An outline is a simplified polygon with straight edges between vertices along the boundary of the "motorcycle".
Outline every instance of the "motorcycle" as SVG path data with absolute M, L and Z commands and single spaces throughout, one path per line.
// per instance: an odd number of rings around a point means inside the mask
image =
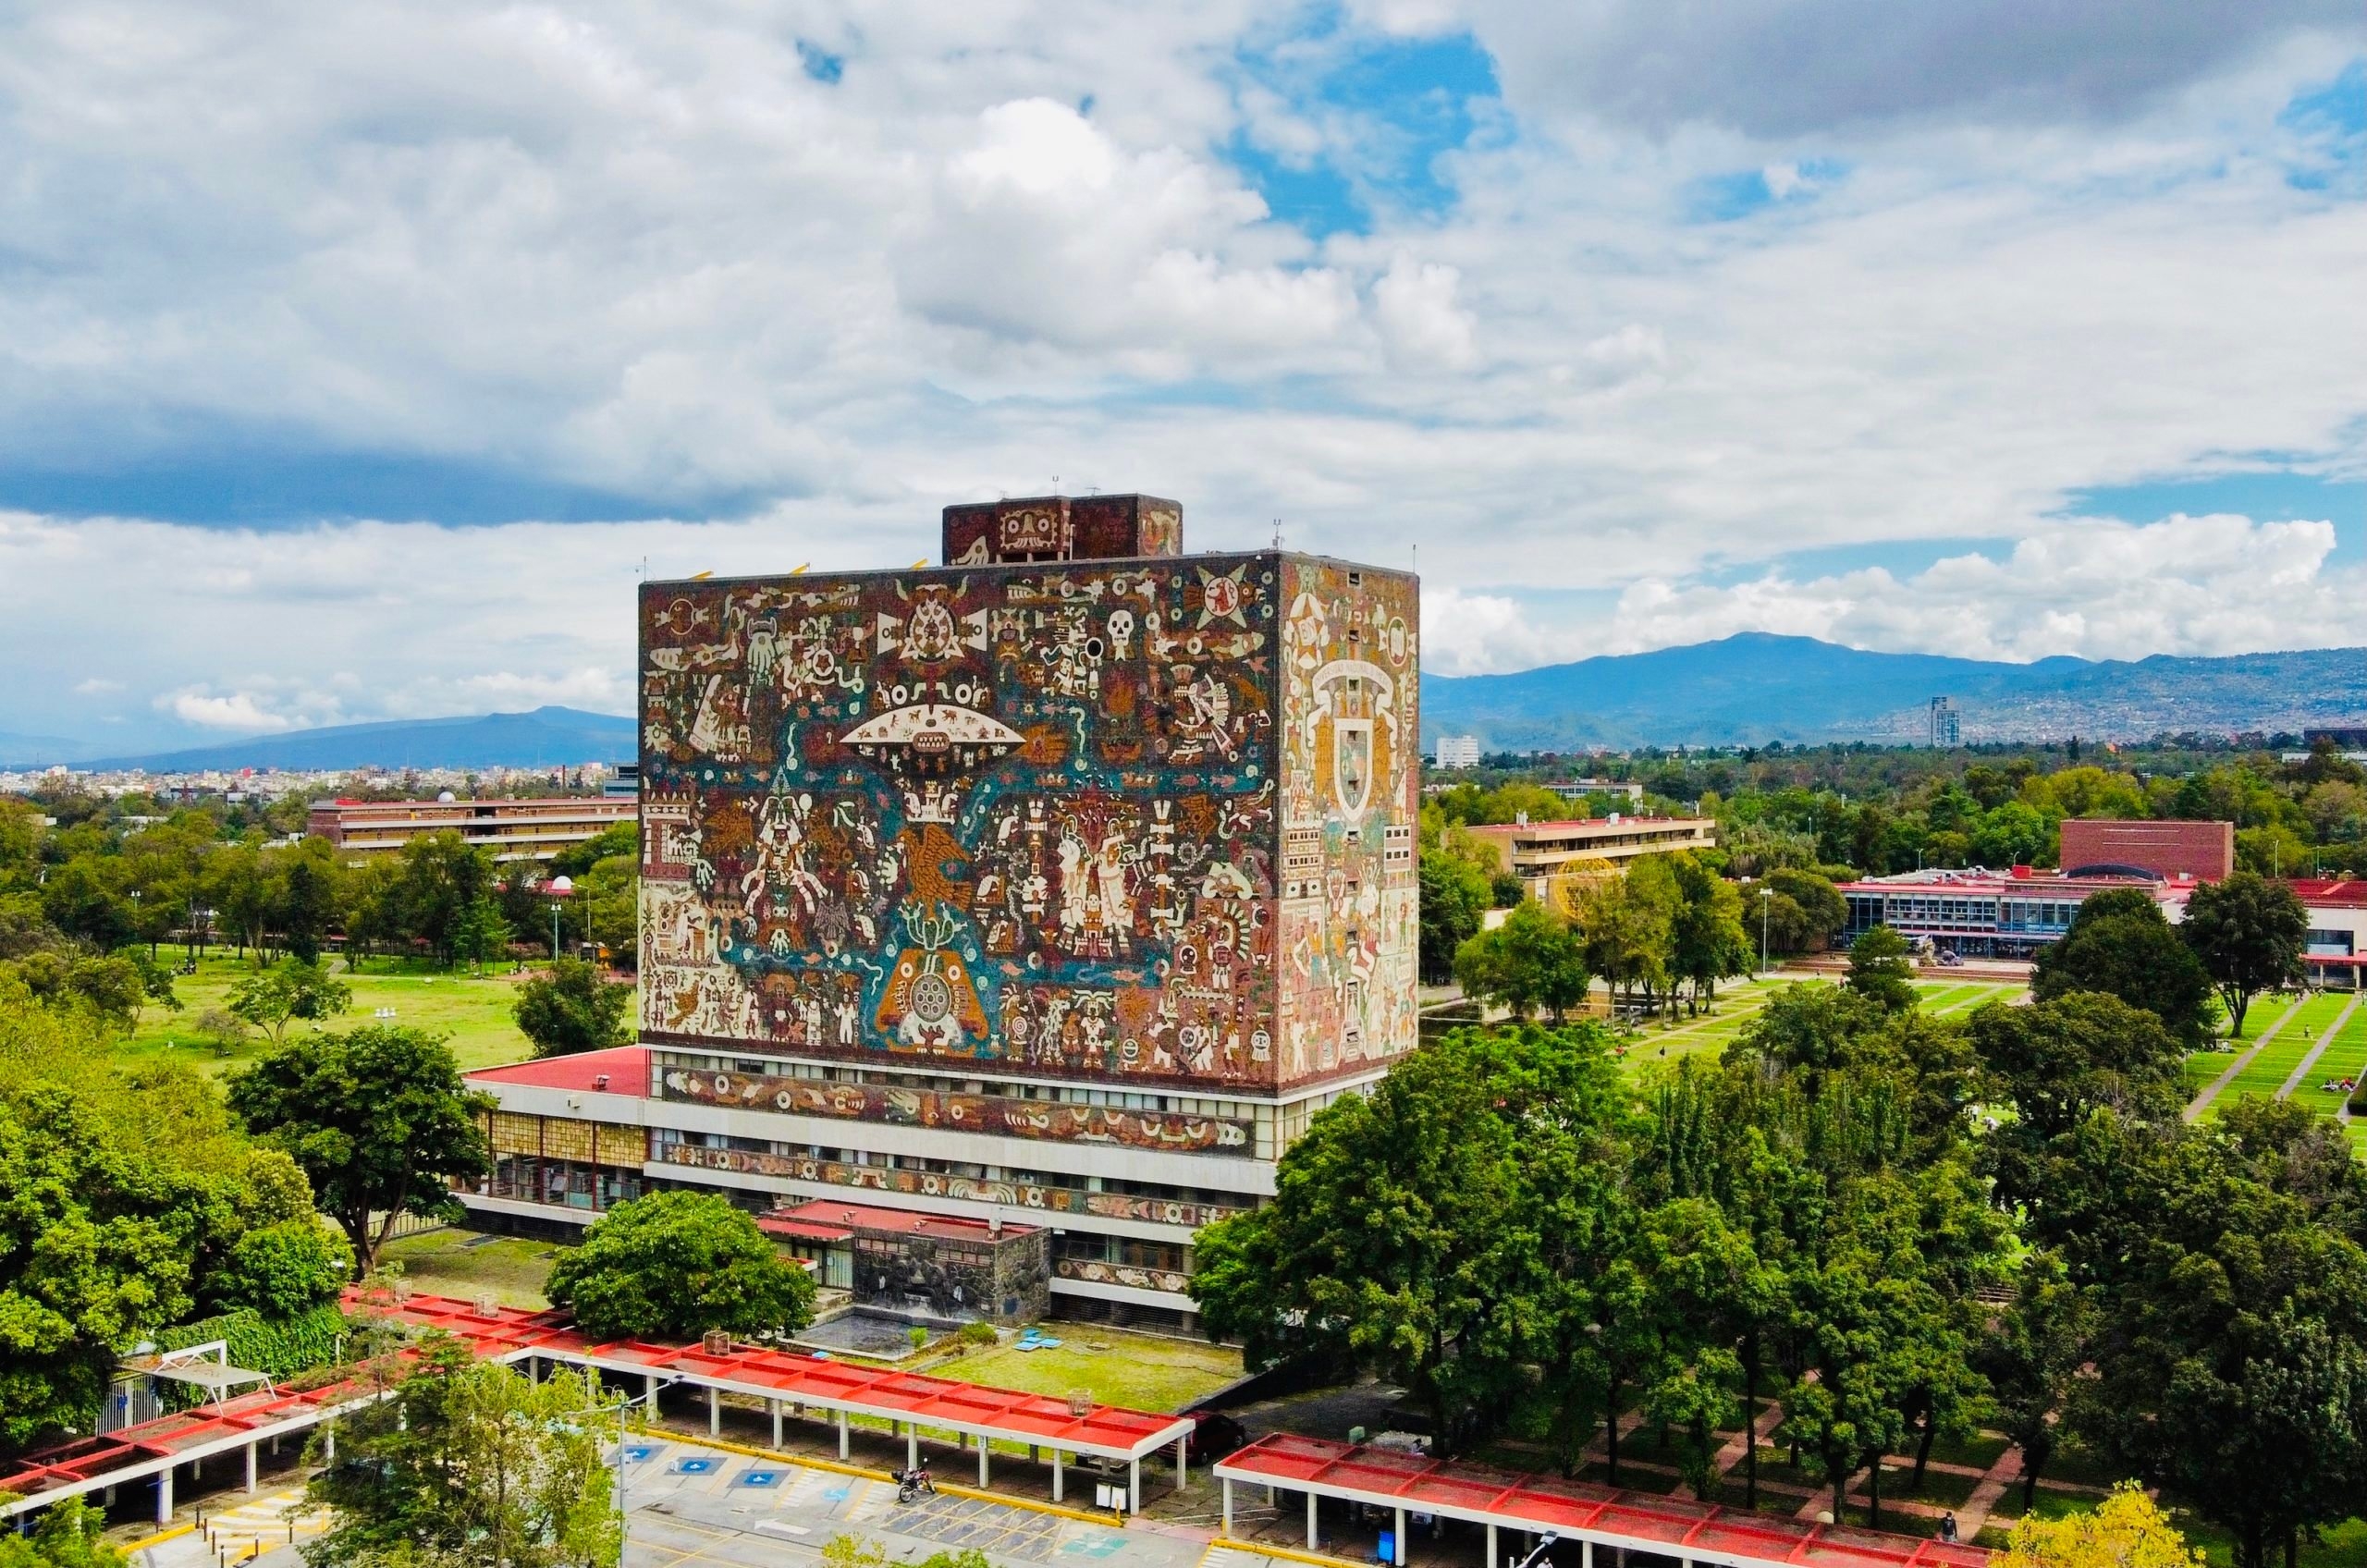
M 899 1504 L 910 1503 L 919 1495 L 925 1493 L 935 1496 L 936 1490 L 925 1460 L 914 1468 L 891 1472 L 897 1486 L 897 1501 Z

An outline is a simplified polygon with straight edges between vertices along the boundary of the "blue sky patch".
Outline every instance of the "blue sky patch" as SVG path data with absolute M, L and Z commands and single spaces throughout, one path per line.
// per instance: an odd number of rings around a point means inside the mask
M 2067 515 L 2111 517 L 2134 523 L 2151 523 L 2175 514 L 2197 516 L 2232 512 L 2262 522 L 2323 519 L 2334 522 L 2337 543 L 2328 565 L 2367 559 L 2367 483 L 2337 481 L 2293 472 L 2261 472 L 2098 487 L 2071 492 L 2061 509 Z
M 1683 203 L 1686 218 L 1697 223 L 1734 222 L 1778 205 L 1804 202 L 1846 176 L 1848 166 L 1838 159 L 1820 158 L 1705 177 L 1693 181 L 1685 189 Z
M 795 48 L 802 68 L 810 79 L 825 84 L 836 84 L 841 80 L 844 65 L 844 55 L 828 52 L 806 40 L 796 41 Z
M 2354 59 L 2328 84 L 2296 94 L 2278 116 L 2278 126 L 2292 136 L 2295 145 L 2287 162 L 2287 181 L 2296 189 L 2329 192 L 2355 198 L 2367 195 L 2367 60 Z
M 1443 156 L 1493 137 L 1501 92 L 1492 60 L 1469 34 L 1403 40 L 1354 30 L 1336 9 L 1325 9 L 1310 28 L 1239 52 L 1235 61 L 1241 76 L 1280 98 L 1291 113 L 1318 129 L 1323 145 L 1310 155 L 1262 146 L 1245 129 L 1218 150 L 1266 200 L 1277 218 L 1319 239 L 1337 232 L 1369 233 L 1376 214 L 1384 212 L 1436 220 L 1453 209 L 1458 193 L 1440 167 Z

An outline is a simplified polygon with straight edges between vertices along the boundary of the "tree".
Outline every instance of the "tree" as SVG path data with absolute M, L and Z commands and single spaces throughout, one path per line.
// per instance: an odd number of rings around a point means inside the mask
M 1439 850 L 1423 850 L 1419 859 L 1419 969 L 1425 982 L 1436 983 L 1452 976 L 1456 950 L 1478 932 L 1484 913 L 1490 906 L 1490 892 L 1489 876 L 1472 864 Z
M 1584 1004 L 1591 983 L 1582 946 L 1567 922 L 1533 900 L 1525 900 L 1511 911 L 1501 926 L 1468 938 L 1455 953 L 1454 973 L 1466 993 L 1484 1001 L 1503 1006 L 1524 1020 L 1543 1007 L 1559 1024 L 1570 1008 Z
M 215 1292 L 224 1306 L 251 1308 L 271 1318 L 290 1318 L 334 1299 L 352 1275 L 352 1250 L 340 1235 L 325 1228 L 316 1216 L 308 1211 L 301 1217 L 251 1229 L 231 1246 L 225 1268 L 215 1282 Z
M 1913 970 L 1906 939 L 1887 925 L 1875 925 L 1863 932 L 1851 946 L 1846 987 L 1893 1011 L 1912 1009 L 1916 997 L 1911 984 Z
M 519 986 L 512 1011 L 520 1029 L 535 1047 L 537 1056 L 546 1057 L 601 1049 L 630 1043 L 633 1036 L 632 1008 L 635 988 L 629 984 L 607 982 L 596 965 L 578 959 L 559 958 L 548 976 L 531 977 Z
M 1843 929 L 1847 920 L 1847 903 L 1830 879 L 1817 872 L 1790 868 L 1779 868 L 1769 873 L 1767 883 L 1778 900 L 1788 900 L 1797 909 L 1797 940 L 1790 943 L 1774 940 L 1784 934 L 1772 929 L 1774 923 L 1771 918 L 1770 943 L 1779 950 L 1795 951 L 1820 945 Z
M 320 1207 L 347 1235 L 361 1272 L 374 1267 L 378 1249 L 400 1215 L 457 1219 L 462 1211 L 449 1191 L 451 1181 L 475 1179 L 490 1170 L 486 1144 L 475 1118 L 492 1109 L 492 1096 L 469 1093 L 452 1053 L 440 1037 L 417 1029 L 372 1024 L 339 1035 L 317 1035 L 280 1047 L 228 1083 L 229 1103 L 259 1137 L 292 1157 L 309 1179 Z
M 465 911 L 493 886 L 492 862 L 486 851 L 468 844 L 458 832 L 448 830 L 422 835 L 410 840 L 399 852 L 401 864 L 399 893 L 405 928 L 412 935 L 427 941 L 438 961 L 448 968 L 457 960 L 459 935 Z
M 2250 1001 L 2262 990 L 2298 983 L 2302 976 L 2308 925 L 2307 913 L 2290 888 L 2247 871 L 2237 871 L 2220 882 L 2199 884 L 2189 895 L 2180 934 L 2217 988 L 2228 1014 L 2230 1037 L 2240 1036 Z
M 2058 1256 L 2037 1252 L 2024 1263 L 2012 1305 L 2000 1315 L 1975 1352 L 1975 1365 L 1991 1384 L 1994 1409 L 2006 1437 L 2021 1451 L 2022 1510 L 2027 1517 L 2034 1503 L 2036 1485 L 2055 1446 L 2057 1418 L 2067 1403 L 2087 1354 L 2094 1323 L 2092 1303 L 2069 1279 Z
M 553 855 L 548 864 L 551 875 L 581 878 L 595 865 L 607 859 L 621 857 L 637 865 L 639 858 L 638 823 L 624 821 L 611 824 L 589 839 L 561 849 Z
M 126 1568 L 129 1561 L 126 1553 L 104 1537 L 105 1514 L 78 1496 L 44 1507 L 28 1534 L 0 1534 L 0 1568 Z
M 1717 981 L 1749 971 L 1754 954 L 1742 925 L 1743 904 L 1738 890 L 1688 852 L 1664 855 L 1680 898 L 1672 919 L 1669 967 L 1675 978 L 1689 984 L 1696 1002 L 1713 997 Z
M 2079 991 L 2106 993 L 2155 1014 L 2189 1049 L 2200 1046 L 2210 1031 L 2212 981 L 2191 948 L 2182 941 L 2148 889 L 2116 888 L 2091 896 L 2079 908 L 2064 937 L 2040 950 L 2033 967 L 2032 994 L 2042 1002 Z
M 1679 900 L 1672 876 L 1649 856 L 1620 876 L 1585 885 L 1576 895 L 1576 924 L 1583 937 L 1585 963 L 1614 988 L 1641 994 L 1648 1003 L 1671 986 L 1669 962 L 1673 949 L 1673 927 Z
M 638 863 L 620 854 L 598 861 L 576 882 L 573 901 L 578 907 L 586 937 L 604 949 L 610 961 L 629 967 L 637 965 L 639 924 Z
M 803 1268 L 784 1258 L 749 1216 L 718 1194 L 668 1190 L 620 1204 L 586 1229 L 583 1244 L 562 1251 L 545 1289 L 553 1304 L 572 1308 L 580 1329 L 596 1341 L 635 1338 L 688 1340 L 716 1329 L 744 1336 L 794 1332 L 811 1321 L 816 1288 Z
M 279 885 L 277 922 L 286 949 L 295 960 L 307 964 L 318 963 L 325 934 L 339 918 L 338 877 L 332 847 L 325 839 L 306 839 L 289 854 Z
M 603 1437 L 613 1426 L 613 1398 L 600 1390 L 595 1375 L 560 1368 L 535 1381 L 503 1365 L 476 1362 L 460 1342 L 438 1335 L 421 1347 L 418 1367 L 384 1400 L 340 1418 L 337 1459 L 316 1472 L 308 1487 L 308 1499 L 331 1510 L 332 1526 L 300 1549 L 306 1562 L 321 1568 L 351 1564 L 484 1564 L 506 1568 L 611 1568 L 619 1562 L 623 1533 L 602 1455 Z
M 481 974 L 486 954 L 503 949 L 512 938 L 511 928 L 496 899 L 489 894 L 481 894 L 471 901 L 463 912 L 454 937 L 457 950 L 466 953 L 471 961 L 472 972 Z
M 331 977 L 322 965 L 290 956 L 273 967 L 240 980 L 228 994 L 228 1011 L 238 1017 L 268 1032 L 276 1045 L 283 1039 L 287 1024 L 293 1019 L 319 1020 L 345 1011 L 351 1004 L 351 988 Z
M 2189 1546 L 2154 1501 L 2132 1482 L 2116 1487 L 2097 1509 L 2050 1520 L 2027 1512 L 2015 1526 L 1997 1568 L 2203 1568 L 2203 1553 Z

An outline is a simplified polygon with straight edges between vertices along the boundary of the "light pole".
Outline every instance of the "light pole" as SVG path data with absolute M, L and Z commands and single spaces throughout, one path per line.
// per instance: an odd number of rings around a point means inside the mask
M 561 874 L 546 884 L 545 892 L 551 901 L 552 925 L 551 957 L 554 974 L 559 954 L 559 936 L 560 900 L 571 895 L 572 886 L 571 879 Z
M 1768 948 L 1769 913 L 1772 907 L 1772 888 L 1763 886 L 1760 890 L 1762 911 L 1761 974 L 1763 978 L 1768 967 Z
M 656 1382 L 641 1396 L 621 1396 L 613 1407 L 617 1417 L 617 1444 L 615 1498 L 619 1525 L 619 1566 L 624 1562 L 629 1519 L 626 1501 L 626 1477 L 628 1429 L 627 1416 L 635 1405 L 646 1402 L 653 1418 L 657 1414 L 657 1397 L 662 1390 L 682 1379 L 676 1376 Z M 569 1413 L 558 1419 L 593 1415 L 606 1415 L 611 1407 L 601 1404 Z M 596 1381 L 597 1372 L 589 1373 Z

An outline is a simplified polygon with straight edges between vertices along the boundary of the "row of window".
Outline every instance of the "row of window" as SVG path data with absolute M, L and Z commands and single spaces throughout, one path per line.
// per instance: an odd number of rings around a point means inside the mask
M 660 1051 L 653 1054 L 653 1095 L 660 1091 L 663 1068 L 671 1067 L 705 1072 L 729 1071 L 749 1075 L 959 1093 L 1104 1107 L 1165 1114 L 1216 1117 L 1241 1121 L 1271 1121 L 1275 1107 L 1269 1103 L 1111 1090 L 1046 1082 L 966 1079 L 950 1075 L 887 1071 L 770 1059 L 732 1059 L 699 1053 Z

